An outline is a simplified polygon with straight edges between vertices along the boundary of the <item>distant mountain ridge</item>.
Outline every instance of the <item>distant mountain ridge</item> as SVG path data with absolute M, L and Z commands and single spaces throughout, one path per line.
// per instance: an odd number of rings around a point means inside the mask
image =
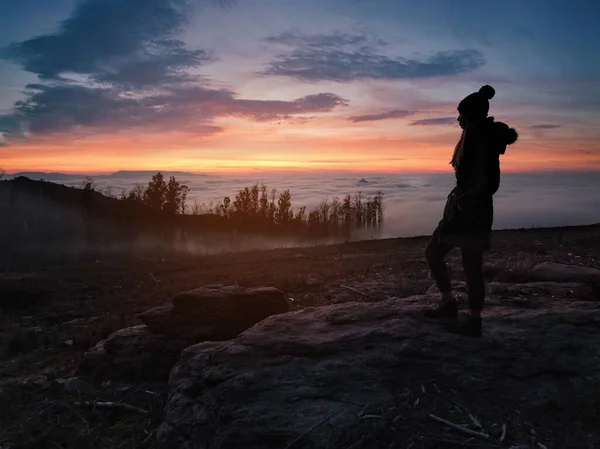
M 134 178 L 142 176 L 149 178 L 155 174 L 159 171 L 166 177 L 175 176 L 208 176 L 207 174 L 201 173 L 197 173 L 181 171 L 172 171 L 150 170 L 129 171 L 125 170 L 121 170 L 108 175 L 103 175 L 103 177 L 116 178 Z
M 6 174 L 6 177 L 10 179 L 22 176 L 32 180 L 65 181 L 76 180 L 88 177 L 95 179 L 127 178 L 140 178 L 138 177 L 150 178 L 159 171 L 166 177 L 175 176 L 173 177 L 194 176 L 208 176 L 207 174 L 178 171 L 144 170 L 121 170 L 110 174 L 99 175 L 77 174 L 71 174 L 56 172 L 20 172 L 12 174 Z
M 84 178 L 88 175 L 71 174 L 59 173 L 55 172 L 51 173 L 43 172 L 21 172 L 13 174 L 6 174 L 6 179 L 12 179 L 20 177 L 24 177 L 28 178 L 32 180 L 38 181 L 42 179 L 46 180 L 65 181 L 76 179 Z

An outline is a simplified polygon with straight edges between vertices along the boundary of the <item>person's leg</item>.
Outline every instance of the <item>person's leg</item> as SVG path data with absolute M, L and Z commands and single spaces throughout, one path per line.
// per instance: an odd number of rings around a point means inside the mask
M 443 298 L 448 299 L 452 299 L 452 295 L 451 282 L 446 264 L 444 258 L 452 248 L 452 246 L 445 244 L 441 238 L 438 230 L 435 230 L 425 250 L 426 259 L 431 273 L 437 286 L 441 293 Z
M 450 277 L 444 258 L 453 247 L 442 240 L 439 228 L 433 234 L 427 247 L 425 252 L 428 265 L 431 273 L 442 296 L 442 301 L 436 308 L 425 311 L 425 316 L 431 318 L 456 318 L 458 314 L 458 306 L 453 296 Z
M 469 314 L 474 317 L 480 318 L 485 298 L 485 280 L 483 268 L 483 251 L 476 249 L 461 249 L 462 263 L 467 282 L 469 309 Z
M 447 329 L 451 332 L 467 336 L 478 337 L 482 335 L 482 327 L 481 312 L 483 307 L 485 296 L 485 281 L 483 269 L 483 251 L 480 249 L 471 249 L 461 248 L 462 262 L 467 281 L 469 310 L 467 315 L 453 324 L 449 325 Z

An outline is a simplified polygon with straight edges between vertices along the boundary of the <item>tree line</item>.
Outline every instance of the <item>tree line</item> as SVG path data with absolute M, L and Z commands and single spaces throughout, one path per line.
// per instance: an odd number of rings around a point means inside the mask
M 296 234 L 323 235 L 346 234 L 358 229 L 371 229 L 380 228 L 384 221 L 383 192 L 377 192 L 372 198 L 361 192 L 352 195 L 348 194 L 342 197 L 325 198 L 310 211 L 304 206 L 293 208 L 292 203 L 292 194 L 288 188 L 278 193 L 276 189 L 269 190 L 265 184 L 259 183 L 240 189 L 233 199 L 227 195 L 217 203 L 201 204 L 195 201 L 190 205 L 188 201 L 189 187 L 178 182 L 172 175 L 167 182 L 161 172 L 157 172 L 146 186 L 138 184 L 128 191 L 124 190 L 117 198 L 109 187 L 102 192 L 105 195 L 138 205 L 144 205 L 164 215 L 180 215 L 212 217 L 218 222 L 234 229 L 259 232 L 263 231 L 286 230 Z M 93 181 L 87 180 L 83 190 L 94 190 Z
M 282 238 L 286 241 L 315 242 L 324 239 L 352 239 L 357 232 L 368 228 L 370 237 L 377 237 L 384 220 L 383 194 L 379 192 L 370 197 L 361 192 L 343 197 L 325 198 L 310 210 L 305 207 L 293 207 L 290 189 L 279 192 L 260 183 L 241 189 L 232 197 L 225 197 L 216 203 L 202 204 L 188 201 L 189 188 L 172 177 L 166 180 L 161 173 L 156 173 L 147 185 L 139 184 L 116 195 L 110 186 L 99 190 L 91 178 L 76 187 L 19 177 L 9 180 L 0 180 L 0 255 L 0 267 L 16 266 L 21 263 L 25 266 L 89 254 L 94 258 L 97 251 L 127 250 L 158 251 L 195 246 L 218 248 L 224 244 L 241 247 L 253 237 Z

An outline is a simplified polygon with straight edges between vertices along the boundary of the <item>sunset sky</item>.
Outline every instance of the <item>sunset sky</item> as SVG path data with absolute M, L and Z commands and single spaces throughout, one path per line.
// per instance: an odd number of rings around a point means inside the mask
M 7 171 L 49 171 L 97 173 L 139 169 L 182 170 L 200 172 L 278 169 L 401 171 L 448 171 L 448 161 L 460 131 L 456 122 L 456 106 L 463 97 L 489 83 L 497 90 L 489 114 L 519 130 L 521 138 L 501 159 L 504 171 L 600 169 L 600 62 L 596 47 L 599 40 L 600 1 L 596 0 L 539 0 L 491 2 L 476 0 L 236 0 L 224 6 L 209 0 L 0 0 L 0 167 Z

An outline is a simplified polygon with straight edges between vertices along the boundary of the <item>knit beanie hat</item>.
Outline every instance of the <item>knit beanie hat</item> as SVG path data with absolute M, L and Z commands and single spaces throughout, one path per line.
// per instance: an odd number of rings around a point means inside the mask
M 469 95 L 460 102 L 457 108 L 458 112 L 468 117 L 476 119 L 487 117 L 489 110 L 489 100 L 493 98 L 495 94 L 495 89 L 491 86 L 485 85 L 480 88 L 480 90 Z

